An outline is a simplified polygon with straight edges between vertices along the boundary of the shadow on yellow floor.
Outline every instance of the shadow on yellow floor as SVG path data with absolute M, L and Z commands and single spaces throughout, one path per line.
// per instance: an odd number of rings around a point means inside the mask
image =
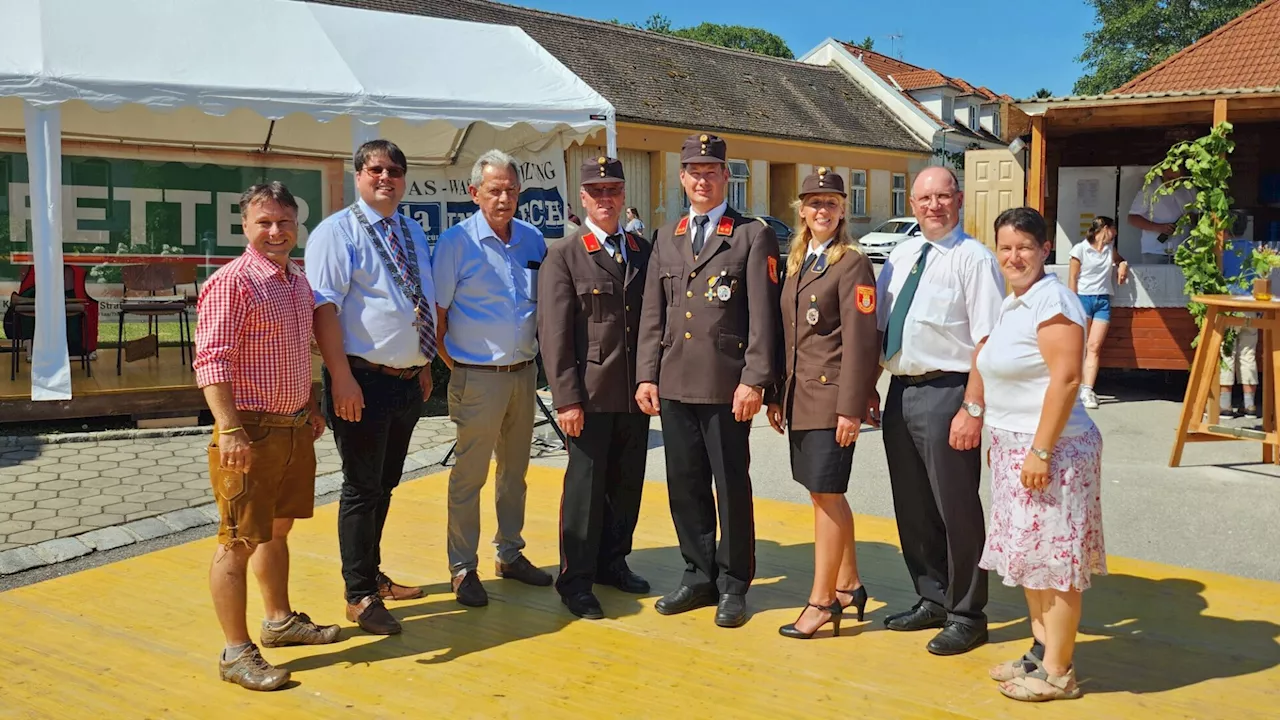
M 216 655 L 222 644 L 207 595 L 206 572 L 214 541 L 203 540 L 0 594 L 0 718 L 371 717 L 512 717 L 639 718 L 677 716 L 919 718 L 1275 718 L 1280 697 L 1280 585 L 1115 558 L 1087 596 L 1076 665 L 1088 694 L 1082 700 L 1031 707 L 1003 699 L 984 675 L 989 665 L 1024 653 L 1030 636 L 1020 592 L 992 583 L 992 644 L 962 657 L 936 659 L 922 649 L 929 635 L 887 632 L 882 616 L 913 601 L 891 519 L 858 517 L 859 564 L 872 598 L 866 623 L 849 621 L 843 636 L 803 642 L 779 637 L 775 628 L 793 620 L 807 594 L 812 569 L 811 510 L 801 505 L 757 500 L 757 580 L 748 598 L 753 615 L 744 629 L 716 629 L 710 608 L 675 617 L 658 616 L 652 602 L 678 579 L 681 565 L 661 483 L 648 485 L 631 567 L 653 581 L 655 595 L 641 598 L 602 588 L 598 591 L 609 619 L 595 623 L 576 620 L 563 609 L 554 591 L 494 579 L 487 561 L 480 564 L 492 604 L 479 610 L 457 606 L 448 590 L 444 547 L 444 474 L 404 485 L 397 492 L 384 543 L 384 570 L 402 583 L 423 583 L 427 597 L 392 607 L 404 625 L 403 635 L 377 639 L 347 627 L 338 645 L 265 651 L 268 658 L 293 670 L 295 682 L 277 693 L 254 694 L 216 680 Z M 298 525 L 291 538 L 293 604 L 322 623 L 343 621 L 333 504 Z M 555 565 L 559 470 L 531 468 L 527 527 L 528 557 L 545 568 Z M 261 608 L 251 581 L 250 612 L 255 619 Z M 494 531 L 492 510 L 486 511 L 485 532 Z

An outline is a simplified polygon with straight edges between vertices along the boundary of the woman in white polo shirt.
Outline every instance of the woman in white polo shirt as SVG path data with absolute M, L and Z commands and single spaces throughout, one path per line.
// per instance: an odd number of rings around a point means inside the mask
M 1117 279 L 1120 284 L 1126 283 L 1129 265 L 1119 254 L 1115 246 L 1117 232 L 1114 218 L 1099 216 L 1092 222 L 1084 240 L 1072 247 L 1067 287 L 1079 296 L 1087 321 L 1086 332 L 1087 342 L 1080 396 L 1085 409 L 1098 409 L 1098 401 L 1094 388 L 1098 371 L 1100 351 L 1105 341 L 1111 320 L 1112 271 L 1117 268 Z
M 1102 438 L 1078 398 L 1084 353 L 1086 319 L 1078 297 L 1043 267 L 1050 251 L 1044 217 L 1028 207 L 1004 211 L 995 222 L 997 259 L 1013 293 L 1004 300 L 999 320 L 983 345 L 979 346 L 976 367 L 986 390 L 986 423 L 992 433 L 988 459 L 992 473 L 992 496 L 987 538 L 980 567 L 1000 573 L 1006 585 L 1024 587 L 1034 636 L 1033 648 L 1021 659 L 993 667 L 990 676 L 1001 681 L 1000 692 L 1016 700 L 1035 701 L 1076 698 L 1080 695 L 1071 661 L 1081 612 L 1081 592 L 1090 586 L 1090 574 L 1106 572 L 1100 498 Z

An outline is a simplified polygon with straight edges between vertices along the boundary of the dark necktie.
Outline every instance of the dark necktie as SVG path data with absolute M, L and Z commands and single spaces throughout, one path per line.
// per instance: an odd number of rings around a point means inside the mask
M 622 250 L 622 234 L 608 235 L 605 240 L 605 245 L 610 249 L 611 253 L 617 264 L 623 265 L 625 261 Z
M 923 245 L 920 255 L 900 291 L 894 299 L 884 338 L 884 356 L 886 360 L 890 359 L 902 349 L 905 321 L 925 268 L 927 256 L 933 244 L 926 241 Z
M 709 216 L 703 215 L 698 215 L 694 217 L 695 229 L 692 248 L 695 257 L 699 255 L 705 244 L 706 238 L 706 227 L 709 221 Z
M 417 277 L 416 268 L 410 268 L 405 250 L 397 235 L 391 217 L 383 220 L 388 245 L 392 251 L 394 261 L 404 281 L 416 294 L 415 320 L 413 324 L 418 331 L 420 348 L 429 365 L 436 355 L 436 342 L 433 311 L 421 290 L 420 283 L 414 284 Z

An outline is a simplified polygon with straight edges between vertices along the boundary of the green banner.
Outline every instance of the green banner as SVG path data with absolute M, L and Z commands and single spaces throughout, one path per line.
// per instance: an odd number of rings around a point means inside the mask
M 300 235 L 298 257 L 308 232 L 324 217 L 323 193 L 324 177 L 321 169 L 271 168 L 63 155 L 62 162 L 63 251 L 68 262 L 93 267 L 91 282 L 117 282 L 120 274 L 115 266 L 157 260 L 179 261 L 174 255 L 208 266 L 219 265 L 240 254 L 246 242 L 241 230 L 238 203 L 242 191 L 256 183 L 278 180 L 287 185 L 299 202 Z M 30 204 L 26 155 L 18 153 L 0 153 L 0 281 L 19 279 L 30 263 L 31 243 Z M 216 268 L 205 267 L 203 276 Z

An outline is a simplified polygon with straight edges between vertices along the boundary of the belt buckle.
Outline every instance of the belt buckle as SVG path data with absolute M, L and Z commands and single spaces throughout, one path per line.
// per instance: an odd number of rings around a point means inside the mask
M 397 376 L 399 380 L 406 381 L 412 379 L 414 376 L 414 368 L 405 368 L 400 370 Z

